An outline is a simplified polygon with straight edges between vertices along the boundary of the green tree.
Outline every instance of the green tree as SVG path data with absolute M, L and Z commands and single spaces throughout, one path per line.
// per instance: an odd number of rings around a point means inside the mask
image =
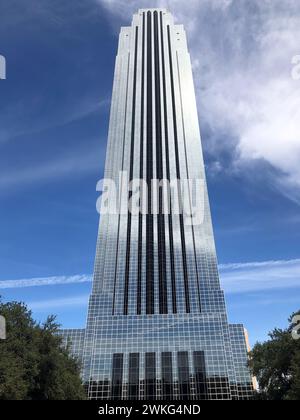
M 276 328 L 269 334 L 270 339 L 263 343 L 258 343 L 254 346 L 250 356 L 250 365 L 253 374 L 258 380 L 260 390 L 257 396 L 258 399 L 277 400 L 300 400 L 300 340 L 294 340 L 291 335 L 292 325 L 292 318 L 296 313 L 289 318 L 290 326 L 284 330 Z M 296 314 L 300 314 L 299 310 Z
M 68 349 L 62 348 L 62 338 L 57 334 L 59 327 L 53 316 L 48 317 L 44 324 L 39 324 L 33 320 L 32 314 L 24 304 L 16 302 L 2 303 L 0 300 L 0 314 L 4 316 L 6 320 L 7 339 L 0 341 L 0 399 L 5 400 L 72 400 L 85 399 L 85 392 L 80 377 L 80 366 L 77 360 L 70 355 Z

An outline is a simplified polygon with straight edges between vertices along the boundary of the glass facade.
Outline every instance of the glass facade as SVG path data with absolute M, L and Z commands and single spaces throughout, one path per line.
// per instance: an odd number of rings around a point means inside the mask
M 63 341 L 63 346 L 68 347 L 69 347 L 70 350 L 73 356 L 74 356 L 78 359 L 81 364 L 82 362 L 83 351 L 84 345 L 85 333 L 85 329 L 65 329 L 60 332 L 61 337 L 62 335 Z
M 242 326 L 233 326 L 228 323 L 223 292 L 220 288 L 215 247 L 207 191 L 191 65 L 184 28 L 174 24 L 172 15 L 164 9 L 141 9 L 133 17 L 132 26 L 121 28 L 115 67 L 107 150 L 105 177 L 114 180 L 120 193 L 123 186 L 119 175 L 120 171 L 127 171 L 129 180 L 142 179 L 147 182 L 146 211 L 136 214 L 129 212 L 101 214 L 95 261 L 92 293 L 90 297 L 86 330 L 77 335 L 68 333 L 75 353 L 81 353 L 83 364 L 83 376 L 90 399 L 175 399 L 179 400 L 208 399 L 229 399 L 250 398 L 253 387 L 247 365 L 247 350 Z M 188 198 L 190 207 L 196 195 L 200 199 L 204 215 L 201 223 L 188 223 L 190 217 L 176 210 L 178 204 L 171 196 L 168 215 L 164 211 L 164 196 L 160 189 L 155 195 L 151 184 L 152 179 L 163 180 L 201 179 L 204 187 L 202 193 L 188 189 Z M 122 208 L 124 195 L 120 194 Z M 154 206 L 158 212 L 150 211 Z

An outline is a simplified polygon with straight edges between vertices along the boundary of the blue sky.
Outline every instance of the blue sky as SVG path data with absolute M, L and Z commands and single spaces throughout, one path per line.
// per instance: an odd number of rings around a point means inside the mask
M 266 1 L 208 0 L 184 2 L 180 1 L 153 1 L 75 0 L 71 2 L 62 0 L 3 0 L 0 6 L 0 54 L 6 57 L 8 79 L 0 81 L 0 294 L 7 300 L 13 299 L 25 301 L 37 319 L 42 320 L 50 313 L 55 313 L 64 327 L 84 326 L 88 296 L 90 291 L 98 221 L 95 205 L 97 197 L 96 183 L 103 173 L 113 72 L 119 27 L 130 23 L 132 13 L 140 7 L 166 6 L 186 28 L 191 52 L 208 183 L 222 285 L 225 291 L 230 322 L 243 322 L 249 331 L 251 342 L 264 339 L 268 331 L 275 326 L 285 326 L 289 315 L 300 307 L 300 128 L 300 81 L 291 78 L 291 58 L 300 53 L 300 5 L 298 1 Z

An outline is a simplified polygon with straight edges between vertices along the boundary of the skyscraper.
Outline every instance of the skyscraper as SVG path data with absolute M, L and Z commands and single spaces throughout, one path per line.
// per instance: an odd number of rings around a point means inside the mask
M 89 304 L 86 330 L 68 330 L 64 332 L 65 339 L 70 338 L 74 352 L 83 360 L 83 377 L 87 385 L 89 399 L 228 399 L 249 398 L 253 389 L 247 365 L 247 352 L 243 325 L 228 325 L 224 296 L 219 283 L 216 254 L 206 184 L 191 65 L 183 26 L 174 24 L 172 16 L 164 9 L 141 9 L 133 17 L 132 26 L 121 28 L 115 68 L 106 160 L 105 178 L 114 181 L 117 186 L 120 208 L 126 208 L 127 199 L 132 197 L 133 192 L 121 191 L 124 187 L 120 173 L 127 172 L 129 182 L 135 179 L 145 180 L 148 187 L 145 196 L 145 211 L 137 213 L 127 210 L 101 214 L 96 253 L 92 293 Z M 165 213 L 163 189 L 154 192 L 153 179 L 160 181 L 185 180 L 202 180 L 201 191 L 188 186 L 188 203 L 191 208 L 194 199 L 200 199 L 203 216 L 200 222 L 193 223 L 193 217 L 177 211 L 182 192 L 179 186 L 177 195 L 169 197 L 169 211 Z M 114 205 L 108 200 L 108 209 Z

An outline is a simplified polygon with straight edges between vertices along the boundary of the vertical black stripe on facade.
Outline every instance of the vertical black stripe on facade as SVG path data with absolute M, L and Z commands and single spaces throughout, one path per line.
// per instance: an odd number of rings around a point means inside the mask
M 162 74 L 163 88 L 164 110 L 165 145 L 166 165 L 166 178 L 170 183 L 170 173 L 169 150 L 168 122 L 167 109 L 166 79 L 165 61 L 164 48 L 163 23 L 162 12 L 160 12 L 161 37 L 162 53 Z M 168 216 L 169 236 L 170 258 L 171 277 L 172 293 L 172 305 L 173 313 L 177 313 L 176 285 L 175 276 L 174 252 L 173 231 L 172 210 L 172 206 L 171 197 L 170 198 L 170 211 Z
M 129 183 L 133 178 L 134 147 L 135 127 L 136 100 L 136 88 L 137 66 L 137 58 L 138 36 L 138 27 L 136 27 L 135 34 L 135 40 L 134 63 L 133 88 L 132 109 L 131 134 L 130 155 Z M 128 294 L 129 288 L 130 266 L 130 256 L 131 234 L 131 213 L 130 208 L 128 212 L 127 233 L 126 249 L 125 272 L 124 299 L 123 308 L 124 315 L 128 315 Z M 129 193 L 129 198 L 131 197 L 131 193 Z
M 113 298 L 112 311 L 112 315 L 116 314 L 115 313 L 115 309 L 116 289 L 117 275 L 119 251 L 119 247 L 120 227 L 120 217 L 121 215 L 119 213 L 118 221 L 117 242 L 117 246 L 115 260 L 115 266 L 114 285 Z M 124 169 L 124 160 L 125 138 L 125 133 L 127 110 L 128 87 L 129 75 L 129 71 L 130 53 L 128 53 L 127 62 L 127 75 L 126 88 L 125 107 L 124 122 L 123 133 L 123 137 L 122 158 L 122 172 Z M 122 185 L 119 185 L 119 188 L 122 188 Z M 122 194 L 120 194 L 121 198 Z
M 156 141 L 156 176 L 159 183 L 163 178 L 162 139 L 161 105 L 160 67 L 159 56 L 159 42 L 158 19 L 158 12 L 154 11 L 154 57 L 155 61 L 154 65 L 155 71 L 155 107 Z M 167 300 L 166 268 L 165 230 L 165 221 L 163 211 L 163 191 L 161 186 L 158 190 L 158 209 L 157 220 L 158 242 L 158 252 L 159 298 L 159 313 L 164 314 L 168 313 Z
M 146 171 L 146 180 L 148 188 L 147 201 L 146 230 L 146 314 L 154 314 L 154 251 L 153 226 L 152 203 L 152 193 L 151 182 L 153 178 L 153 131 L 152 92 L 152 30 L 151 26 L 152 22 L 151 12 L 149 10 L 147 13 L 147 126 L 146 130 L 147 134 L 147 153 L 146 158 L 147 162 Z
M 140 180 L 144 179 L 143 170 L 144 148 L 144 102 L 145 68 L 145 13 L 143 13 L 142 30 L 142 64 L 141 87 L 141 109 L 140 132 Z M 143 239 L 143 214 L 139 213 L 138 230 L 138 261 L 137 284 L 137 314 L 140 315 L 141 313 L 141 291 L 142 269 L 142 253 L 143 245 L 142 247 Z
M 173 69 L 171 44 L 170 33 L 170 26 L 167 24 L 168 43 L 169 53 L 170 72 L 171 86 L 172 110 L 173 123 L 174 135 L 175 157 L 176 165 L 176 172 L 178 181 L 180 181 L 180 167 L 179 163 L 178 140 L 176 114 L 175 94 Z M 182 251 L 184 282 L 185 296 L 186 312 L 190 314 L 190 300 L 189 293 L 188 276 L 186 256 L 186 250 L 185 239 L 184 224 L 182 212 L 181 210 L 179 216 Z M 181 202 L 180 185 L 178 189 L 179 198 L 179 202 Z

